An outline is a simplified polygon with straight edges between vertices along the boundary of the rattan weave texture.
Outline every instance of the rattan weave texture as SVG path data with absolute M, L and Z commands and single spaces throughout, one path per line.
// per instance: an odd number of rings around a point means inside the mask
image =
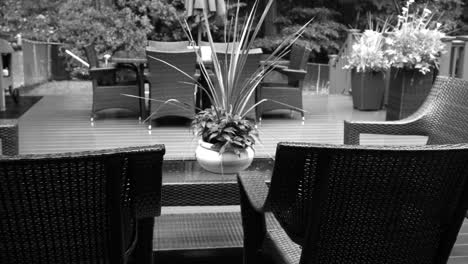
M 303 118 L 305 113 L 297 109 L 303 109 L 302 94 L 302 82 L 306 74 L 305 70 L 308 62 L 309 55 L 311 51 L 306 47 L 295 44 L 292 47 L 289 64 L 287 69 L 281 67 L 277 70 L 288 77 L 288 84 L 274 83 L 262 83 L 256 91 L 256 101 L 257 103 L 264 99 L 270 100 L 263 103 L 257 106 L 257 119 L 260 119 L 263 113 L 273 110 L 280 109 L 289 109 L 300 112 Z M 293 70 L 290 72 L 287 70 Z M 286 105 L 294 107 L 292 108 Z M 276 103 L 278 102 L 283 104 Z
M 195 108 L 194 85 L 189 84 L 195 82 L 187 76 L 195 76 L 196 58 L 196 54 L 194 50 L 164 51 L 157 50 L 151 47 L 147 47 L 146 52 L 148 59 L 149 75 L 148 73 L 147 78 L 150 83 L 150 113 L 151 120 L 166 116 L 178 116 L 192 119 L 195 113 Z M 165 63 L 168 63 L 179 69 L 182 73 Z M 164 104 L 166 101 L 171 99 L 179 102 L 174 101 Z M 164 63 L 153 58 L 165 61 Z
M 468 206 L 468 144 L 397 147 L 339 146 L 293 143 L 280 143 L 277 149 L 275 166 L 267 199 L 262 201 L 256 201 L 262 198 L 252 186 L 265 190 L 264 179 L 248 174 L 238 176 L 241 187 L 241 209 L 244 229 L 245 263 L 255 263 L 258 259 L 258 253 L 266 239 L 272 239 L 275 246 L 290 254 L 284 259 L 299 260 L 297 256 L 289 255 L 298 251 L 288 246 L 291 240 L 302 248 L 300 259 L 302 263 L 446 263 L 464 218 L 464 213 Z M 287 237 L 276 231 L 268 231 L 264 218 L 265 209 L 270 210 L 275 216 Z M 259 182 L 247 188 L 242 187 L 253 180 Z
M 0 121 L 0 139 L 2 144 L 2 148 L 0 154 L 1 155 L 17 155 L 19 151 L 18 130 L 18 125 L 16 120 L 10 119 L 3 119 L 1 120 Z
M 399 135 L 420 135 L 428 137 L 427 144 L 439 144 L 468 143 L 468 81 L 462 79 L 439 76 L 436 79 L 428 97 L 421 107 L 412 115 L 404 119 L 396 121 L 379 122 L 347 121 L 344 122 L 344 144 L 359 144 L 359 138 L 360 134 L 376 134 Z
M 124 78 L 121 76 L 130 74 L 136 76 L 137 69 L 131 66 L 122 64 L 118 65 L 108 65 L 104 66 L 99 64 L 94 45 L 89 45 L 85 47 L 87 59 L 90 65 L 90 69 L 89 70 L 92 81 L 93 93 L 93 101 L 92 105 L 91 118 L 95 118 L 97 113 L 97 112 L 108 109 L 126 109 L 140 116 L 143 110 L 144 109 L 140 109 L 139 99 L 131 98 L 122 94 L 129 94 L 137 97 L 141 96 L 137 80 L 134 79 L 129 81 L 118 80 Z
M 135 205 L 150 193 L 160 193 L 162 160 L 165 150 L 161 144 L 156 146 L 61 154 L 39 155 L 4 156 L 0 158 L 0 245 L 0 264 L 21 263 L 125 263 L 136 240 L 136 222 L 138 213 L 135 208 L 143 209 L 147 206 Z M 142 253 L 151 255 L 151 251 Z

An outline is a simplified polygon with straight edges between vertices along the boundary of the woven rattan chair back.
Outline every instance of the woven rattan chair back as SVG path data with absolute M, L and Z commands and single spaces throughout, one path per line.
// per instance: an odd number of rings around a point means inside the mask
M 292 240 L 303 246 L 302 263 L 445 263 L 461 226 L 468 202 L 468 145 L 453 145 L 394 147 L 370 147 L 336 146 L 285 143 L 278 146 L 268 199 L 269 207 Z
M 468 81 L 456 78 L 442 77 L 437 77 L 428 97 L 421 107 L 413 116 L 424 115 L 417 123 L 428 137 L 428 144 L 468 143 Z
M 17 120 L 11 119 L 0 119 L 0 134 L 1 150 L 0 155 L 18 155 L 19 151 L 19 142 L 18 138 L 19 136 L 18 125 Z
M 305 70 L 309 58 L 310 50 L 310 49 L 304 46 L 298 44 L 294 44 L 291 49 L 290 56 L 290 60 L 288 68 L 290 69 Z
M 234 94 L 240 94 L 240 90 L 246 86 L 248 81 L 252 79 L 254 74 L 259 68 L 262 52 L 260 49 L 252 49 L 249 54 L 243 68 L 239 78 L 238 84 L 235 88 Z M 217 57 L 220 63 L 221 69 L 223 71 L 230 68 L 231 55 L 231 51 L 217 51 Z M 247 110 L 255 105 L 255 91 L 250 98 L 244 110 Z M 255 120 L 256 116 L 255 107 L 249 112 L 247 113 L 247 117 Z M 228 47 L 231 48 L 231 46 Z
M 290 61 L 288 67 L 289 69 L 298 70 L 307 70 L 307 63 L 310 55 L 311 49 L 307 47 L 298 44 L 294 44 L 291 49 L 290 57 Z M 297 86 L 301 85 L 299 82 L 303 80 L 300 80 L 289 77 L 288 80 L 288 84 L 291 86 Z
M 175 116 L 184 117 L 189 119 L 193 118 L 195 111 L 195 99 L 194 95 L 195 89 L 195 85 L 188 84 L 195 82 L 184 74 L 194 77 L 196 66 L 196 53 L 191 49 L 186 49 L 183 51 L 162 51 L 156 50 L 148 46 L 146 52 L 148 59 L 149 74 L 147 77 L 150 83 L 150 98 L 155 100 L 150 100 L 150 107 L 151 119 L 155 119 L 166 116 Z M 164 104 L 164 102 L 171 99 L 178 100 L 180 103 L 175 102 Z M 178 68 L 178 70 L 166 64 L 166 62 Z M 164 61 L 164 63 L 153 58 Z
M 145 147 L 66 154 L 17 156 L 0 158 L 0 238 L 0 263 L 125 263 L 128 256 L 127 250 L 133 246 L 136 240 L 136 215 L 134 203 L 135 183 L 136 177 L 149 174 L 153 177 L 161 177 L 162 158 L 164 154 L 164 146 Z
M 88 63 L 89 63 L 90 67 L 90 68 L 99 67 L 99 61 L 96 53 L 94 44 L 91 44 L 84 47 L 84 48 Z

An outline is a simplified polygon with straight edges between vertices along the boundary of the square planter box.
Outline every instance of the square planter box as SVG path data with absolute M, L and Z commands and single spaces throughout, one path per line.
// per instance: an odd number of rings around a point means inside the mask
M 397 69 L 392 69 L 391 72 L 389 88 L 389 93 L 387 109 L 386 120 L 399 120 L 407 117 L 416 112 L 426 99 L 432 86 L 433 80 L 433 72 L 427 73 L 424 75 L 417 70 Z
M 359 73 L 353 70 L 351 76 L 352 93 L 353 101 L 353 105 L 355 109 L 362 110 L 378 110 L 382 109 L 383 105 L 385 89 L 385 85 L 384 76 L 383 72 L 369 72 Z

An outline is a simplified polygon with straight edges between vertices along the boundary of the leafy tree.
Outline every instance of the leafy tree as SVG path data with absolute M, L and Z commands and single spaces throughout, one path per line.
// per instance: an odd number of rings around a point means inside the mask
M 303 45 L 309 46 L 312 50 L 312 58 L 319 61 L 327 60 L 325 54 L 332 53 L 336 53 L 340 48 L 343 36 L 345 36 L 346 27 L 342 24 L 338 22 L 340 14 L 333 10 L 322 7 L 312 8 L 296 7 L 291 9 L 276 19 L 276 24 L 280 29 L 280 34 L 276 36 L 270 36 L 262 38 L 256 41 L 256 45 L 263 48 L 267 52 L 274 50 L 283 40 L 285 36 L 290 35 L 295 32 L 306 23 L 313 18 L 312 22 L 306 29 L 302 37 L 297 42 Z

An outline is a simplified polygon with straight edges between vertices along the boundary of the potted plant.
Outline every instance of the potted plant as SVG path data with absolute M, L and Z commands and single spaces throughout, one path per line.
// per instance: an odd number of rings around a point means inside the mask
M 404 8 L 402 8 L 402 13 L 398 18 L 398 23 L 394 30 L 386 37 L 386 52 L 389 58 L 392 69 L 390 79 L 389 97 L 386 120 L 398 120 L 407 117 L 416 111 L 422 104 L 430 91 L 434 77 L 434 70 L 438 68 L 440 55 L 445 51 L 445 46 L 442 40 L 446 35 L 441 31 L 442 25 L 433 21 L 433 16 L 431 11 L 426 8 L 422 10 L 412 10 L 412 5 L 415 0 L 409 0 Z
M 350 56 L 347 57 L 347 63 L 344 68 L 352 70 L 351 77 L 351 81 L 353 104 L 354 108 L 361 110 L 378 110 L 382 109 L 384 100 L 385 88 L 384 72 L 389 69 L 389 62 L 387 57 L 383 48 L 385 41 L 383 33 L 385 31 L 386 25 L 379 30 L 365 30 L 358 38 L 355 44 L 353 44 Z
M 238 5 L 234 16 L 224 21 L 224 34 L 226 43 L 237 43 L 235 47 L 228 47 L 226 52 L 230 52 L 230 63 L 222 64 L 216 52 L 211 52 L 211 73 L 209 73 L 208 67 L 202 59 L 201 50 L 195 48 L 201 73 L 207 80 L 207 85 L 203 85 L 173 65 L 155 57 L 150 57 L 174 68 L 192 80 L 193 84 L 197 84 L 199 89 L 206 93 L 212 106 L 196 114 L 192 123 L 192 127 L 196 135 L 201 137 L 195 154 L 200 165 L 207 170 L 216 173 L 235 173 L 248 167 L 252 161 L 254 156 L 253 146 L 256 142 L 257 130 L 254 123 L 246 118 L 249 113 L 254 110 L 257 105 L 263 103 L 268 100 L 262 100 L 252 106 L 248 105 L 249 99 L 255 95 L 255 90 L 262 80 L 263 76 L 269 73 L 288 52 L 290 47 L 302 34 L 310 21 L 296 32 L 285 38 L 283 42 L 258 68 L 250 77 L 245 79 L 241 78 L 244 67 L 262 23 L 274 0 L 269 0 L 264 11 L 257 22 L 255 18 L 259 2 L 258 0 L 254 4 L 252 9 L 245 18 L 240 18 L 240 5 Z M 184 21 L 183 26 L 190 42 L 195 43 L 194 38 L 190 32 L 189 24 Z M 210 30 L 206 30 L 208 40 L 212 51 L 216 50 L 214 41 Z M 203 24 L 205 28 L 209 29 L 207 8 L 203 8 Z M 177 104 L 181 107 L 186 107 L 180 102 L 174 98 L 163 103 Z M 214 79 L 209 77 L 214 75 Z

